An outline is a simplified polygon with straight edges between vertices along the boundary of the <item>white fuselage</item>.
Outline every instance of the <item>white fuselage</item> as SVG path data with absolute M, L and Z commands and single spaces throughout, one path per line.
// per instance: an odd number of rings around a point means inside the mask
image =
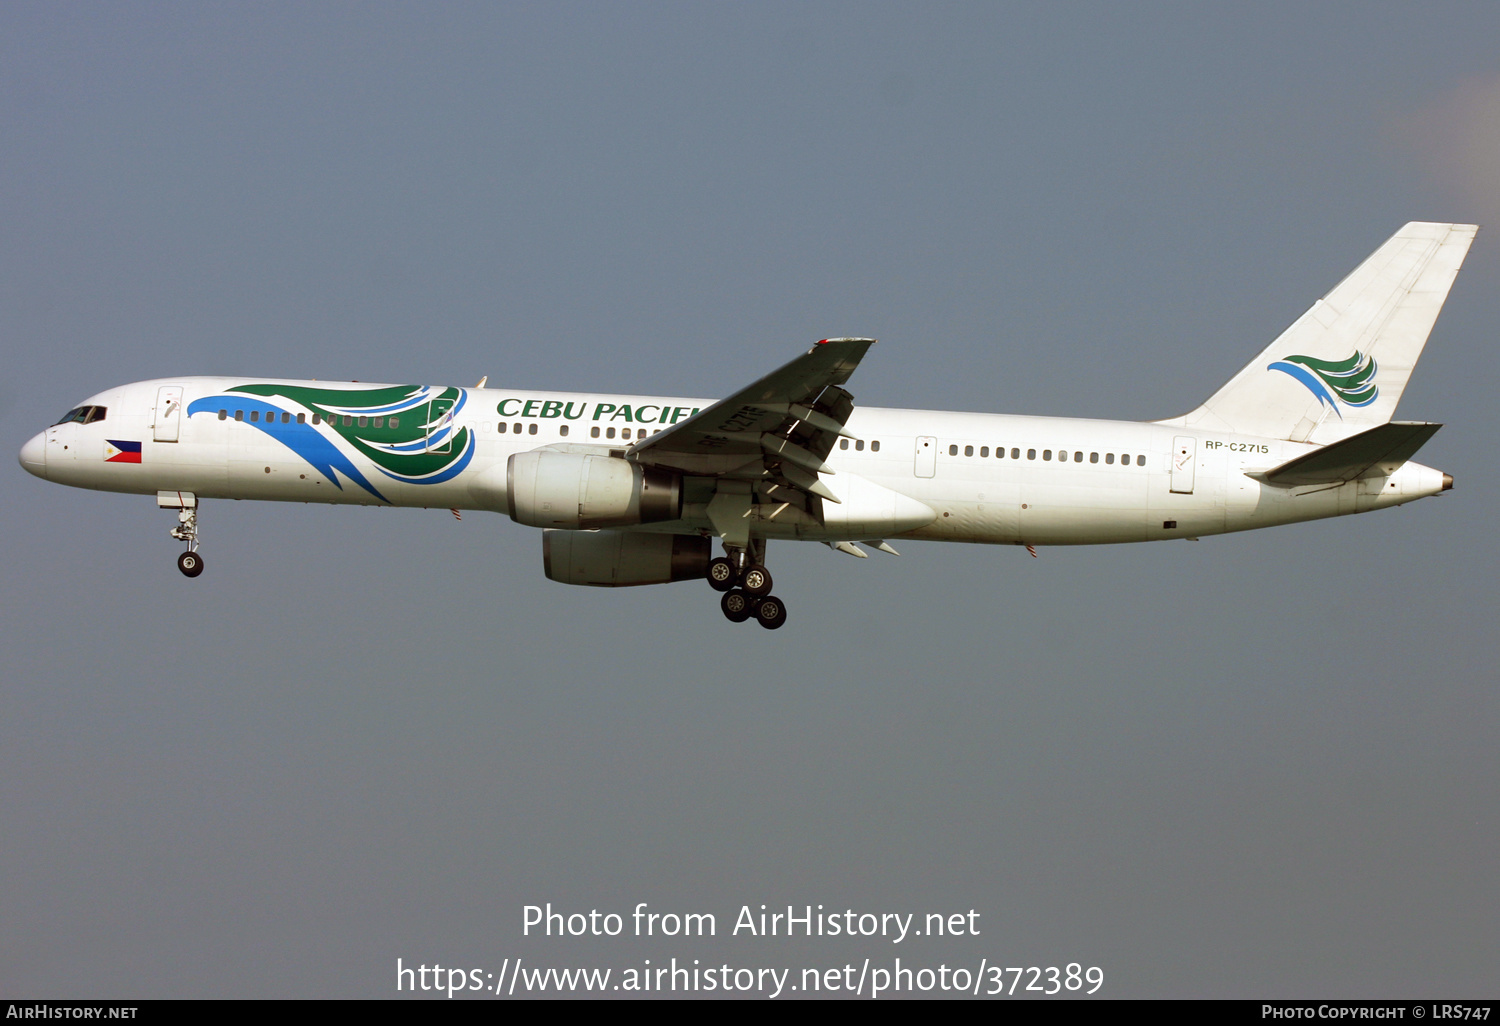
M 1317 448 L 1313 445 L 1148 423 L 856 407 L 846 427 L 857 440 L 841 439 L 826 459 L 835 491 L 860 479 L 931 508 L 931 522 L 900 521 L 885 535 L 973 543 L 1049 545 L 1130 542 L 1201 536 L 1327 517 L 1396 505 L 1443 491 L 1443 474 L 1410 461 L 1391 474 L 1330 486 L 1277 487 L 1250 476 Z M 466 455 L 441 472 L 389 473 L 345 445 L 342 464 L 307 455 L 309 443 L 331 449 L 343 443 L 324 425 L 249 422 L 257 404 L 225 394 L 251 378 L 185 377 L 135 383 L 108 390 L 86 401 L 106 410 L 102 421 L 58 424 L 34 438 L 21 453 L 26 469 L 55 483 L 131 493 L 188 492 L 204 497 L 505 511 L 504 468 L 512 454 L 563 444 L 623 452 L 636 442 L 711 405 L 712 400 L 485 389 L 452 389 L 451 438 L 467 430 Z M 775 507 L 751 509 L 754 533 L 762 537 L 841 541 L 877 537 L 871 530 L 777 519 Z M 659 533 L 712 532 L 703 504 L 688 494 L 681 520 L 634 528 Z M 395 386 L 255 379 L 269 386 L 362 392 Z M 364 488 L 338 467 L 352 465 L 370 485 Z M 121 461 L 119 442 L 139 443 L 139 457 L 130 449 Z M 178 388 L 175 409 L 167 399 Z

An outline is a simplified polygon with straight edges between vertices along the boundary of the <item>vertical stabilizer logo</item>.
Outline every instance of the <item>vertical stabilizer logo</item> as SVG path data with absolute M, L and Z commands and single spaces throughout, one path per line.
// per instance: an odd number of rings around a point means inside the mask
M 1333 362 L 1302 355 L 1293 355 L 1269 364 L 1267 369 L 1286 373 L 1304 384 L 1322 403 L 1326 404 L 1342 417 L 1338 407 L 1339 402 L 1352 407 L 1365 407 L 1374 402 L 1380 392 L 1374 381 L 1379 366 L 1371 356 L 1355 351 L 1352 356 L 1342 361 Z

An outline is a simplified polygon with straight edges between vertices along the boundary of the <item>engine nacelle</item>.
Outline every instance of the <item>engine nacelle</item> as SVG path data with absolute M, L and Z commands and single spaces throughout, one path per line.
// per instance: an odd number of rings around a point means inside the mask
M 544 571 L 549 579 L 565 584 L 610 587 L 657 584 L 704 578 L 710 557 L 709 540 L 700 536 L 634 533 L 617 531 L 582 531 L 548 530 L 543 533 Z
M 611 456 L 539 450 L 511 455 L 507 469 L 508 514 L 517 522 L 532 527 L 584 530 L 668 521 L 681 518 L 681 475 Z

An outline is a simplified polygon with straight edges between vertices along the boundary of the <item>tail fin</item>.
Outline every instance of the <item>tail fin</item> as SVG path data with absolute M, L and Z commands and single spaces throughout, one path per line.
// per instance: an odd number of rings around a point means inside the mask
M 1478 228 L 1474 225 L 1409 222 L 1199 408 L 1166 424 L 1329 444 L 1389 422 Z

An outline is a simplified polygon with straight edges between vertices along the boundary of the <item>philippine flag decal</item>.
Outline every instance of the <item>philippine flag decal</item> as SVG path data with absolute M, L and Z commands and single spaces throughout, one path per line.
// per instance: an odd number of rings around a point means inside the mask
M 128 463 L 137 464 L 141 463 L 141 457 L 142 443 L 138 441 L 114 440 L 106 439 L 105 454 L 105 462 L 116 463 Z

